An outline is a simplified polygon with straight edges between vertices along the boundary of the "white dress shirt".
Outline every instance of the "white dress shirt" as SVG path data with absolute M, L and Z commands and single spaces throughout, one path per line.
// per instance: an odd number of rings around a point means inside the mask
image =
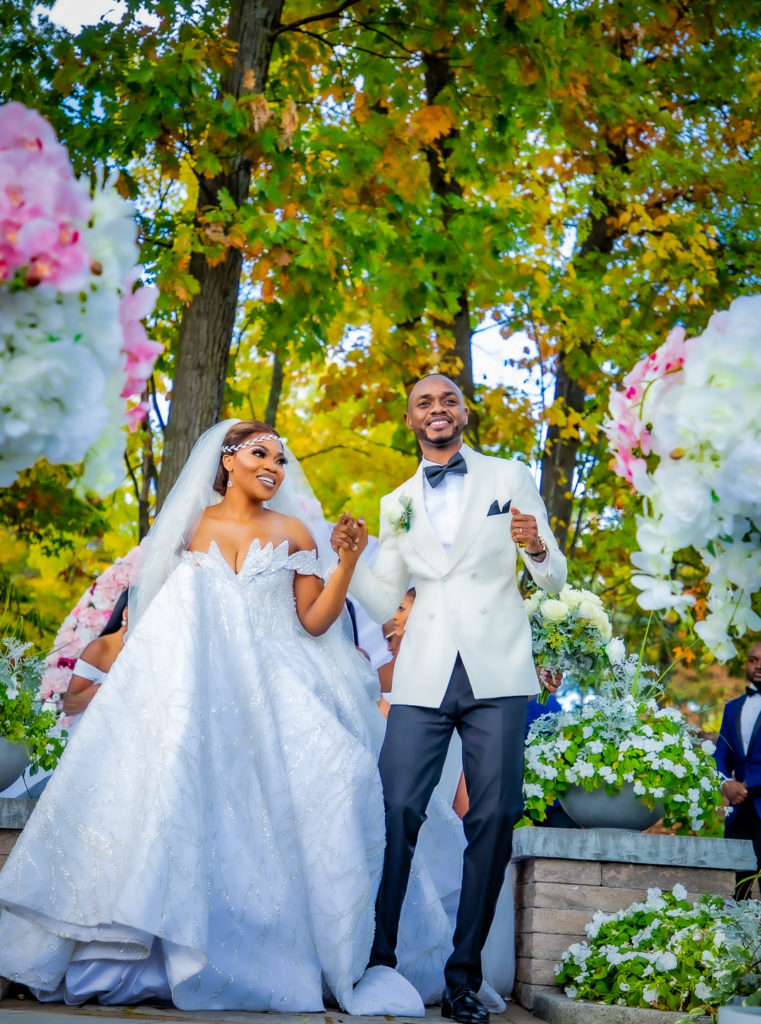
M 437 487 L 433 488 L 424 473 L 423 484 L 424 505 L 432 526 L 446 551 L 450 551 L 459 522 L 465 478 L 465 474 L 451 473 L 446 474 Z M 441 465 L 424 458 L 422 462 L 423 467 Z
M 740 728 L 741 740 L 744 752 L 747 754 L 750 740 L 756 721 L 761 710 L 761 692 L 750 696 L 746 696 L 740 715 Z

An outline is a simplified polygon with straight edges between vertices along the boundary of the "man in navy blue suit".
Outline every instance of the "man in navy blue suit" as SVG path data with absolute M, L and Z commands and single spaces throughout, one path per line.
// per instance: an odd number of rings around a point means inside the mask
M 735 899 L 750 899 L 754 879 L 761 863 L 761 642 L 757 642 L 749 650 L 746 666 L 746 693 L 725 705 L 715 758 L 719 772 L 726 778 L 721 787 L 732 808 L 725 822 L 725 837 L 752 840 L 757 862 L 756 872 L 738 872 L 736 878 Z

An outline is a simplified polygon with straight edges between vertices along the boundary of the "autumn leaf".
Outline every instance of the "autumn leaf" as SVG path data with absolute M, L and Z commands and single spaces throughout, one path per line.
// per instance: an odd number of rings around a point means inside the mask
M 537 17 L 542 13 L 542 0 L 505 0 L 504 8 L 507 12 L 516 16 L 519 21 Z
M 429 104 L 412 113 L 409 120 L 411 134 L 425 145 L 430 145 L 440 137 L 448 135 L 456 123 L 452 111 L 447 107 L 434 104 Z
M 696 660 L 696 653 L 689 647 L 676 646 L 674 649 L 674 657 L 682 661 L 687 665 Z
M 355 94 L 354 102 L 353 119 L 360 125 L 364 124 L 370 116 L 370 111 L 366 95 L 362 92 Z
M 272 111 L 268 102 L 263 95 L 257 94 L 247 101 L 248 107 L 252 117 L 252 120 L 255 131 L 259 132 L 270 120 L 272 116 Z
M 281 120 L 280 133 L 280 138 L 281 144 L 286 145 L 290 142 L 299 124 L 299 120 L 297 108 L 293 99 L 290 97 L 286 100 Z

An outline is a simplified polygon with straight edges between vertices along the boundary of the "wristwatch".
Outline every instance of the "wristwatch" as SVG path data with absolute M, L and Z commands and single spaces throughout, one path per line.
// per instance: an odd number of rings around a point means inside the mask
M 548 551 L 547 546 L 543 538 L 539 534 L 538 539 L 542 549 L 538 552 L 532 552 L 526 551 L 527 555 L 534 560 L 538 560 L 542 558 Z

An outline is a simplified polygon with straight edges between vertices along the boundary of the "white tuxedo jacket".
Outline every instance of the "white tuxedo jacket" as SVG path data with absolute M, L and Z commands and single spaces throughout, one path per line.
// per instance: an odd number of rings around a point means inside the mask
M 467 465 L 458 527 L 449 553 L 435 534 L 424 506 L 422 465 L 414 476 L 380 501 L 379 551 L 372 569 L 360 558 L 349 591 L 378 623 L 391 617 L 414 576 L 416 597 L 394 668 L 392 690 L 386 697 L 393 703 L 438 707 L 443 698 L 459 651 L 476 698 L 535 694 L 539 689 L 532 654 L 530 628 L 516 580 L 518 549 L 510 537 L 511 513 L 487 514 L 497 501 L 500 511 L 508 500 L 513 507 L 536 516 L 539 533 L 548 547 L 548 556 L 540 563 L 521 552 L 524 562 L 538 586 L 553 593 L 559 591 L 566 581 L 566 562 L 549 529 L 545 507 L 529 469 L 519 461 L 484 456 L 463 445 L 462 452 Z M 391 521 L 398 516 L 400 496 L 411 500 L 409 530 L 394 528 Z

